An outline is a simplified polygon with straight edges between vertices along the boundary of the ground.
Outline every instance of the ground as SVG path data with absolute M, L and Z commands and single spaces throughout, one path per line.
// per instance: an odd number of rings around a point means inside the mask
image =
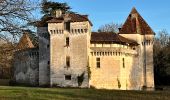
M 44 88 L 26 87 L 16 87 L 4 86 L 0 86 L 0 100 L 169 100 L 170 96 L 170 91 L 127 91 L 109 90 L 105 90 L 87 89 L 83 89 L 65 88 Z

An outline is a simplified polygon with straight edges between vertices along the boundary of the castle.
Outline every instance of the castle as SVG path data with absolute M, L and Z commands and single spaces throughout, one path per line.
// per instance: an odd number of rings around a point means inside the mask
M 45 85 L 64 87 L 79 87 L 84 88 L 93 87 L 99 89 L 110 89 L 133 90 L 142 90 L 143 88 L 152 89 L 154 88 L 153 56 L 153 50 L 154 36 L 155 34 L 150 27 L 140 15 L 135 8 L 133 8 L 124 24 L 119 30 L 119 34 L 108 32 L 91 32 L 92 24 L 87 15 L 83 15 L 72 13 L 67 13 L 63 14 L 60 10 L 56 10 L 55 16 L 51 17 L 47 20 L 45 24 L 40 25 L 37 29 L 38 38 L 34 39 L 33 40 L 31 34 L 25 33 L 18 43 L 17 47 L 18 49 L 15 54 L 14 71 L 14 78 L 17 83 L 33 85 L 34 86 L 47 86 Z

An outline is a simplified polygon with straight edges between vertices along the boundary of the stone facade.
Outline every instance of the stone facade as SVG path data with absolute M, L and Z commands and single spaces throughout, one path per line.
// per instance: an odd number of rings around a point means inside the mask
M 37 32 L 39 36 L 39 86 L 49 86 L 50 84 L 50 48 L 49 50 L 50 46 L 50 40 L 49 40 L 50 38 L 47 28 L 41 27 L 40 26 L 37 30 Z
M 22 84 L 33 86 L 37 86 L 38 84 L 39 77 L 38 72 L 39 72 L 39 68 L 38 63 L 39 65 L 38 59 L 39 55 L 38 53 L 38 49 L 36 48 L 32 49 L 29 49 L 21 51 L 19 51 L 15 52 L 14 70 L 14 80 L 17 82 L 15 83 Z
M 39 54 L 32 57 L 28 54 L 38 49 L 33 48 L 21 52 L 16 52 L 16 57 L 23 53 L 28 62 L 23 62 L 26 60 L 16 59 L 15 62 L 15 72 L 14 76 L 16 81 L 19 82 L 42 86 L 47 85 L 53 86 L 68 87 L 93 87 L 99 89 L 111 89 L 134 90 L 140 90 L 146 88 L 154 89 L 153 55 L 153 43 L 154 33 L 152 30 L 136 10 L 137 9 L 133 8 L 127 19 L 125 23 L 118 34 L 114 33 L 99 33 L 91 32 L 92 23 L 89 20 L 87 15 L 82 15 L 70 13 L 62 14 L 60 10 L 56 10 L 56 16 L 49 19 L 44 27 L 38 27 L 37 31 L 39 38 Z M 35 67 L 33 68 L 33 62 Z
M 87 71 L 88 57 L 88 53 L 90 42 L 89 43 L 90 31 L 90 27 L 91 27 L 88 21 L 86 22 L 78 22 L 70 23 L 70 30 L 64 30 L 64 27 L 63 27 L 65 23 L 57 23 L 59 24 L 53 23 L 49 23 L 48 26 L 48 30 L 50 33 L 50 61 L 51 59 L 50 66 L 51 64 L 50 75 L 50 82 L 51 86 L 54 85 L 60 86 L 81 87 L 88 87 L 88 75 Z M 83 81 L 80 86 L 78 83 L 79 80 L 78 77 L 82 75 L 83 75 Z M 58 33 L 58 34 L 53 31 L 57 29 L 62 30 L 62 33 Z M 76 28 L 77 29 L 81 30 L 88 29 L 85 33 L 85 31 L 75 32 Z M 71 77 L 71 79 L 66 79 L 67 76 Z M 68 59 L 70 61 L 65 61 Z M 66 43 L 69 42 L 68 44 Z

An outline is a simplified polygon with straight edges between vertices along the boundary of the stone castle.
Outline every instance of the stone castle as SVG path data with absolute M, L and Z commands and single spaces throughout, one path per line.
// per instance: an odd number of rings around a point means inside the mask
M 86 88 L 91 87 L 99 89 L 110 89 L 133 90 L 141 90 L 145 88 L 150 89 L 154 88 L 153 56 L 153 50 L 154 36 L 155 34 L 150 27 L 140 15 L 135 8 L 133 8 L 123 26 L 119 29 L 119 33 L 103 32 L 91 32 L 92 24 L 87 15 L 83 15 L 72 13 L 66 13 L 64 14 L 59 10 L 56 11 L 55 15 L 47 19 L 44 24 L 40 24 L 37 28 L 38 38 L 33 38 L 29 33 L 25 33 L 20 40 L 17 46 L 18 49 L 15 54 L 14 71 L 14 80 L 18 83 L 31 85 L 36 86 L 47 86 L 72 87 L 77 87 Z

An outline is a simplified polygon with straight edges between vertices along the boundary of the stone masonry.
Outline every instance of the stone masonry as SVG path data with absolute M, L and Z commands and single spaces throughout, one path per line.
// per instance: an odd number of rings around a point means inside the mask
M 155 34 L 149 26 L 137 11 L 134 7 L 123 25 L 120 29 L 119 33 L 103 32 L 91 32 L 92 24 L 87 15 L 83 15 L 72 13 L 67 13 L 63 14 L 60 10 L 56 10 L 55 15 L 48 18 L 45 23 L 37 27 L 38 39 L 38 45 L 35 45 L 31 39 L 28 34 L 24 34 L 19 43 L 18 44 L 18 48 L 15 54 L 14 71 L 14 78 L 17 83 L 22 83 L 31 85 L 36 86 L 48 86 L 55 87 L 53 86 L 66 87 L 74 87 L 89 88 L 91 87 L 99 89 L 112 89 L 131 90 L 154 89 L 154 83 L 153 60 L 153 50 L 154 36 Z

